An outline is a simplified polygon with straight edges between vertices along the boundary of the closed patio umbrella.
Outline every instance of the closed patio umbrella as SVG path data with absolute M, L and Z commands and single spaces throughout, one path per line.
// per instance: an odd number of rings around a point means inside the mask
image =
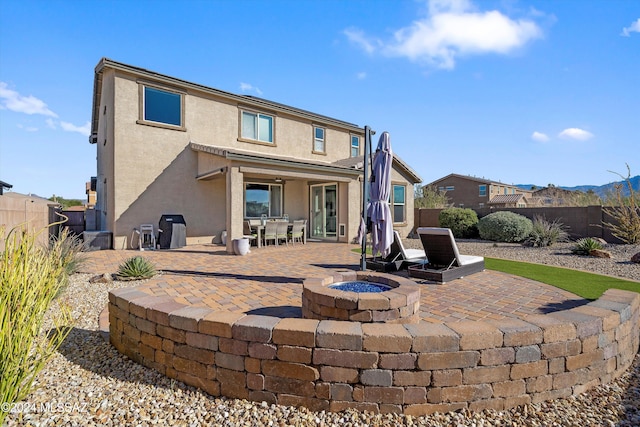
M 391 193 L 391 172 L 393 155 L 390 140 L 390 136 L 388 132 L 383 132 L 379 140 L 372 164 L 372 174 L 370 190 L 370 202 L 367 207 L 367 215 L 370 219 L 371 223 L 372 245 L 372 252 L 374 255 L 379 254 L 384 257 L 388 256 L 393 240 L 393 222 L 388 201 Z

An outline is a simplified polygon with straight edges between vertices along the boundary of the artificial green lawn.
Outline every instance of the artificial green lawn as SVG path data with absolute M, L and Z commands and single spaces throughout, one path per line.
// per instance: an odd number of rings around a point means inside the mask
M 545 283 L 570 292 L 584 298 L 593 300 L 598 298 L 608 289 L 613 288 L 632 291 L 640 293 L 640 282 L 630 281 L 618 278 L 564 268 L 523 262 L 492 258 L 485 258 L 485 268 L 519 276 Z M 353 252 L 360 252 L 360 249 L 354 249 Z M 371 254 L 369 247 L 367 253 Z
M 612 288 L 640 292 L 640 283 L 617 278 L 564 268 L 509 260 L 490 258 L 485 258 L 485 267 L 488 269 L 502 272 L 527 278 L 551 285 L 575 294 L 587 299 L 596 299 L 600 297 L 605 290 Z

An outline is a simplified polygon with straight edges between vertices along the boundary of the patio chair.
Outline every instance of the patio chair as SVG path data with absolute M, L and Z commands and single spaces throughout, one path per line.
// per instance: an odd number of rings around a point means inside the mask
M 276 221 L 277 226 L 276 229 L 276 240 L 278 245 L 282 239 L 285 243 L 286 244 L 288 245 L 288 228 L 289 224 L 288 221 Z
M 367 267 L 374 270 L 387 272 L 400 270 L 411 264 L 422 264 L 427 263 L 425 251 L 420 249 L 405 249 L 398 231 L 393 230 L 394 239 L 391 246 L 389 255 L 384 258 L 367 258 Z
M 296 240 L 296 239 L 301 243 L 303 243 L 303 236 L 304 222 L 300 222 L 294 221 L 293 226 L 292 224 L 292 229 L 288 234 L 289 239 L 291 240 L 292 244 L 295 244 Z
M 243 222 L 243 237 L 246 238 L 250 239 L 250 243 L 258 242 L 257 241 L 257 233 L 252 230 L 252 228 L 251 224 L 249 220 Z
M 415 265 L 409 266 L 408 271 L 410 277 L 420 278 L 434 281 L 442 283 L 476 273 L 484 270 L 484 258 L 479 256 L 461 255 L 458 250 L 454 237 L 450 229 L 444 228 L 420 227 L 417 231 L 419 235 L 427 257 L 428 262 L 421 265 Z
M 265 246 L 267 245 L 268 241 L 273 240 L 275 245 L 277 245 L 277 222 L 273 221 L 267 221 L 265 226 L 264 235 L 264 240 Z

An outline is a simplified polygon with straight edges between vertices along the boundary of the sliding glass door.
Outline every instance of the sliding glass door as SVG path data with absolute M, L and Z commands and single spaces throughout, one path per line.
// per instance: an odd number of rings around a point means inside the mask
M 311 215 L 310 234 L 312 238 L 327 239 L 335 239 L 337 236 L 337 184 L 323 184 L 321 185 L 313 185 L 310 187 L 311 203 L 310 211 Z

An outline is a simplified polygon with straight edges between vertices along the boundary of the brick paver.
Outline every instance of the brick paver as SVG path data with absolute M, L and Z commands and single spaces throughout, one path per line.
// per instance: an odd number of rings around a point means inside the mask
M 345 244 L 310 242 L 305 245 L 254 248 L 245 256 L 230 255 L 219 245 L 193 245 L 178 250 L 138 251 L 97 251 L 87 253 L 88 259 L 82 271 L 95 274 L 116 273 L 119 264 L 130 257 L 141 255 L 153 262 L 163 273 L 139 286 L 138 290 L 150 295 L 169 296 L 177 303 L 195 307 L 208 307 L 212 309 L 289 318 L 301 318 L 302 280 L 311 277 L 323 277 L 334 271 L 359 270 L 360 255 L 351 251 L 357 246 Z M 589 301 L 551 286 L 516 276 L 486 270 L 482 272 L 444 284 L 418 280 L 421 290 L 421 303 L 420 316 L 424 321 L 436 323 L 466 320 L 517 318 L 532 314 L 542 314 L 583 305 Z

